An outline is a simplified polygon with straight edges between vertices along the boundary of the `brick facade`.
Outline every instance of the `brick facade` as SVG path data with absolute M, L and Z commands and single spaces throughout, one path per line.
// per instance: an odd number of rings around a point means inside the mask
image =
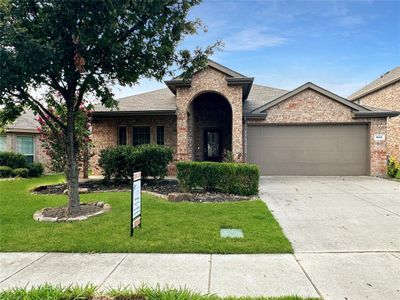
M 343 105 L 310 89 L 307 89 L 272 107 L 268 110 L 268 114 L 266 120 L 249 121 L 248 124 L 257 124 L 296 123 L 300 124 L 309 123 L 352 123 L 369 124 L 370 132 L 370 139 L 369 143 L 370 151 L 370 175 L 384 176 L 386 172 L 386 141 L 374 141 L 374 134 L 381 133 L 386 134 L 386 118 L 354 119 L 350 108 Z
M 240 85 L 234 86 L 228 86 L 225 74 L 212 68 L 208 68 L 195 74 L 192 78 L 190 87 L 181 87 L 177 88 L 176 100 L 177 108 L 177 160 L 193 160 L 195 155 L 193 149 L 193 121 L 190 117 L 193 113 L 191 106 L 192 101 L 198 96 L 206 92 L 218 93 L 228 101 L 231 106 L 232 112 L 232 153 L 235 159 L 239 161 L 243 160 L 242 131 L 242 88 Z
M 396 111 L 400 111 L 400 81 L 397 82 L 376 91 L 366 95 L 358 99 L 357 102 L 362 105 Z M 389 118 L 387 122 L 387 144 L 388 154 L 395 157 L 396 159 L 400 161 L 400 116 L 396 116 L 398 117 Z
M 100 120 L 94 120 L 92 126 L 92 138 L 94 146 L 93 155 L 90 162 L 90 167 L 93 175 L 101 175 L 101 170 L 98 165 L 99 155 L 102 150 L 109 147 L 116 146 L 118 143 L 118 126 L 127 126 L 127 144 L 132 144 L 132 126 L 150 126 L 150 142 L 154 144 L 156 143 L 156 126 L 164 126 L 164 145 L 171 147 L 174 151 L 174 157 L 176 157 L 176 116 L 136 116 L 128 118 L 108 118 Z

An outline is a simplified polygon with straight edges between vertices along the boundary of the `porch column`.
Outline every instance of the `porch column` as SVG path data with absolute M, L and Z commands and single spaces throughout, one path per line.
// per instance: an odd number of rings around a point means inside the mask
M 179 107 L 179 105 L 178 104 L 177 115 L 177 157 L 176 157 L 178 161 L 182 161 L 189 160 L 188 138 L 188 118 L 187 111 L 186 107 Z
M 243 138 L 242 134 L 243 134 L 242 111 L 242 103 L 240 98 L 239 101 L 237 101 L 231 102 L 232 106 L 232 153 L 235 160 L 235 161 L 239 162 L 243 162 L 244 160 L 243 145 Z

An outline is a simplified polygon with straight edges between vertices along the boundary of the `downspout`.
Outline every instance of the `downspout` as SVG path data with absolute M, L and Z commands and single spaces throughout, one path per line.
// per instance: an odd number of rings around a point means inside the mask
M 244 120 L 243 133 L 243 149 L 244 153 L 243 158 L 244 158 L 244 162 L 247 163 L 247 116 L 244 116 Z

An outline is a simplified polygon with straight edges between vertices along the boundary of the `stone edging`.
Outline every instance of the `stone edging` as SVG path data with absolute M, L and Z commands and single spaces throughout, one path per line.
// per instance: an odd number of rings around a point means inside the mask
M 43 214 L 43 209 L 34 213 L 33 218 L 35 221 L 42 222 L 59 222 L 78 221 L 82 221 L 87 219 L 91 217 L 99 215 L 111 210 L 111 205 L 102 203 L 103 202 L 97 202 L 95 205 L 103 208 L 98 212 L 87 215 L 75 217 L 67 218 L 47 217 L 46 218 Z
M 158 193 L 150 191 L 142 190 L 142 192 L 146 193 L 153 196 L 161 198 L 166 199 L 168 200 L 168 196 L 163 194 Z

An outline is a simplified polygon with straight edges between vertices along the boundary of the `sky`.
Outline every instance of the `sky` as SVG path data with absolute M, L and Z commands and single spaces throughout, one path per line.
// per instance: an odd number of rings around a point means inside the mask
M 288 90 L 293 89 L 309 81 L 321 86 L 341 96 L 346 97 L 386 72 L 400 65 L 400 1 L 371 0 L 345 1 L 300 1 L 240 0 L 204 0 L 201 4 L 191 9 L 189 19 L 200 18 L 207 27 L 207 32 L 200 31 L 197 35 L 186 37 L 178 47 L 184 49 L 193 49 L 197 46 L 204 48 L 220 40 L 225 44 L 223 50 L 214 54 L 211 59 L 249 77 L 255 77 L 254 83 Z M 143 79 L 134 87 L 113 87 L 116 98 L 137 94 L 165 87 L 164 83 L 149 79 Z

